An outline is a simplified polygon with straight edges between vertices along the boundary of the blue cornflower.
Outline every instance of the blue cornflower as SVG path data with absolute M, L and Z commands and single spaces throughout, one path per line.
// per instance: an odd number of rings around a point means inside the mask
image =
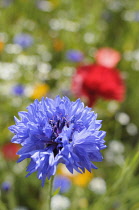
M 31 35 L 24 33 L 20 33 L 22 34 L 17 34 L 14 38 L 14 43 L 19 45 L 23 48 L 25 48 L 30 47 L 33 43 L 33 39 Z
M 1 186 L 2 191 L 8 192 L 11 188 L 11 183 L 8 181 L 4 181 Z
M 24 93 L 24 86 L 20 84 L 16 84 L 18 85 L 13 86 L 12 91 L 13 94 L 18 96 L 22 96 Z
M 78 50 L 68 50 L 66 54 L 67 59 L 70 61 L 74 62 L 78 62 L 82 61 L 84 57 L 82 52 Z
M 61 163 L 65 164 L 68 170 L 72 173 L 74 168 L 78 173 L 84 173 L 86 168 L 90 173 L 92 168 L 96 169 L 97 167 L 91 162 L 93 161 L 97 162 L 102 161 L 103 157 L 99 151 L 105 148 L 104 142 L 105 132 L 99 130 L 101 126 L 101 120 L 96 120 L 97 116 L 89 107 L 84 107 L 84 105 L 79 99 L 72 103 L 67 97 L 60 98 L 58 95 L 54 100 L 49 98 L 44 98 L 40 101 L 36 100 L 31 104 L 27 108 L 29 112 L 19 112 L 20 120 L 15 117 L 15 124 L 9 127 L 10 131 L 16 135 L 12 139 L 13 143 L 21 144 L 22 148 L 17 153 L 20 157 L 18 161 L 19 162 L 27 158 L 31 159 L 30 163 L 27 168 L 28 174 L 27 176 L 37 171 L 38 172 L 37 177 L 42 180 L 42 184 L 43 186 L 46 178 L 46 176 L 49 180 L 51 176 L 55 174 L 56 170 L 58 164 Z
M 64 176 L 58 175 L 54 178 L 53 186 L 54 190 L 55 190 L 60 187 L 60 192 L 63 193 L 67 192 L 70 188 L 71 186 L 71 181 L 69 180 L 70 179 Z

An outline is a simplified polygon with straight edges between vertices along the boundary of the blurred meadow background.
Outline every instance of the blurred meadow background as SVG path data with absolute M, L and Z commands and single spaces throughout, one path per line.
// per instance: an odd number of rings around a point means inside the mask
M 78 66 L 88 65 L 96 63 L 96 52 L 102 48 L 110 48 L 119 53 L 121 57 L 114 68 L 118 69 L 120 76 L 124 82 L 124 98 L 120 101 L 105 97 L 99 97 L 92 106 L 93 110 L 98 114 L 98 119 L 103 120 L 101 129 L 107 132 L 105 139 L 107 147 L 102 153 L 104 158 L 103 162 L 96 164 L 98 168 L 91 173 L 87 172 L 82 175 L 75 173 L 72 176 L 61 164 L 58 168 L 54 183 L 53 190 L 54 194 L 51 205 L 53 210 L 117 210 L 139 210 L 139 97 L 139 2 L 136 0 L 76 0 L 10 0 L 0 0 L 0 210 L 45 210 L 45 205 L 47 193 L 47 181 L 43 189 L 41 183 L 34 174 L 25 179 L 26 171 L 27 161 L 16 164 L 17 156 L 15 154 L 19 148 L 18 145 L 10 143 L 12 135 L 8 129 L 10 125 L 14 124 L 14 116 L 18 116 L 18 111 L 25 111 L 27 106 L 37 98 L 40 99 L 44 96 L 53 98 L 57 95 L 63 96 L 67 96 L 73 101 L 78 98 L 73 89 L 73 78 Z M 104 73 L 103 89 L 107 83 L 111 83 Z M 81 97 L 82 101 L 87 105 L 87 98 L 78 93 Z

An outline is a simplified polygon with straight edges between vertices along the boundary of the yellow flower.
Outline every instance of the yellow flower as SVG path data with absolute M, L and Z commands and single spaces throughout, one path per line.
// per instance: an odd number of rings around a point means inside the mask
M 0 52 L 3 51 L 4 47 L 4 42 L 0 41 Z
M 84 187 L 90 182 L 93 177 L 93 173 L 88 172 L 90 171 L 85 170 L 85 173 L 81 174 L 75 171 L 74 172 L 73 174 L 69 172 L 65 166 L 63 164 L 62 166 L 58 168 L 58 174 L 60 174 L 67 177 L 71 180 L 72 180 L 74 184 L 80 186 L 80 187 Z
M 32 99 L 39 99 L 43 97 L 43 96 L 47 96 L 46 95 L 49 91 L 49 86 L 46 84 L 42 84 L 44 83 L 40 84 L 37 84 L 34 89 L 33 92 L 33 94 L 31 96 Z
M 62 51 L 64 47 L 64 44 L 62 40 L 56 39 L 55 41 L 54 39 L 53 46 L 56 52 L 57 51 Z
M 79 173 L 74 176 L 73 177 L 73 183 L 76 185 L 83 187 L 87 185 L 91 180 L 93 176 L 93 174 L 86 170 L 85 169 L 85 173 L 81 174 Z

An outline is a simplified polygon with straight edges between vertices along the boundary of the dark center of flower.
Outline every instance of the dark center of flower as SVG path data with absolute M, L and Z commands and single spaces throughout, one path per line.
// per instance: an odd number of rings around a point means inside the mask
M 69 127 L 69 123 L 67 123 L 66 118 L 62 118 L 62 120 L 56 120 L 58 121 L 50 120 L 49 123 L 52 127 L 53 133 L 51 138 L 53 139 L 51 140 L 55 140 L 59 135 L 62 131 L 63 127 L 66 125 L 68 127 Z
M 51 125 L 53 133 L 52 131 L 51 142 L 52 143 L 47 144 L 47 148 L 48 146 L 52 146 L 54 147 L 53 152 L 55 157 L 58 153 L 60 149 L 61 150 L 63 147 L 62 138 L 58 138 L 59 135 L 62 131 L 63 127 L 65 126 L 69 127 L 69 123 L 67 121 L 65 117 L 61 118 L 63 119 L 53 120 L 49 120 L 49 124 Z

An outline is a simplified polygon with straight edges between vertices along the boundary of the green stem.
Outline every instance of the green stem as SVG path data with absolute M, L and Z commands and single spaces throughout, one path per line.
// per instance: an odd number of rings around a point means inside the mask
M 48 191 L 47 204 L 47 209 L 50 210 L 51 210 L 51 202 L 52 194 L 52 190 L 53 184 L 54 176 L 52 176 L 49 183 L 48 187 Z
M 45 186 L 42 190 L 42 196 L 41 194 L 42 198 L 42 201 L 44 201 L 41 206 L 41 210 L 51 210 L 51 204 L 52 192 L 53 182 L 54 176 L 52 176 L 49 181 L 48 180 L 46 187 L 47 185 L 47 189 L 46 191 Z

